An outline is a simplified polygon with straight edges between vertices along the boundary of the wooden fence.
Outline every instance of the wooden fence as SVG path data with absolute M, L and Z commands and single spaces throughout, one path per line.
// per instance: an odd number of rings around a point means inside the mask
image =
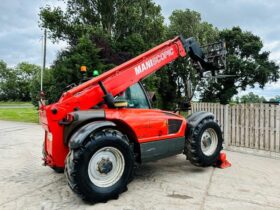
M 225 143 L 224 141 L 226 147 L 234 146 L 238 147 L 242 147 L 273 152 L 280 153 L 280 105 L 258 104 L 250 104 L 228 105 L 222 105 L 214 103 L 192 103 L 192 112 L 199 111 L 207 111 L 211 112 L 215 114 L 216 119 L 221 126 L 224 135 Z

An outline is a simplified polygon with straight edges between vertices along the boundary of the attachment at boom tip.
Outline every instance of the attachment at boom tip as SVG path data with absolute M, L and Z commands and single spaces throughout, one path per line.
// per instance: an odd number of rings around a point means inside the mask
M 181 35 L 180 38 L 193 64 L 193 67 L 197 70 L 201 77 L 203 77 L 203 73 L 209 71 L 211 71 L 212 76 L 216 76 L 216 71 L 222 70 L 226 68 L 226 54 L 227 54 L 225 42 L 223 41 L 212 43 L 202 47 L 196 41 L 193 37 L 186 39 L 184 39 Z

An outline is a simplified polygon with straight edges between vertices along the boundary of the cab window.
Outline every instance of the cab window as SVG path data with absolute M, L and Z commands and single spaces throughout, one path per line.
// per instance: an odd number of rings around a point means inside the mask
M 128 108 L 138 108 L 149 109 L 150 107 L 149 103 L 143 89 L 140 85 L 141 84 L 137 83 L 133 85 L 126 89 L 126 91 L 117 97 L 116 100 L 124 100 L 128 102 Z

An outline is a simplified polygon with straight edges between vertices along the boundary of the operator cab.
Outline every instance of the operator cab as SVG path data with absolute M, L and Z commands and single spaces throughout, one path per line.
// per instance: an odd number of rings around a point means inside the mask
M 140 82 L 137 83 L 129 87 L 122 93 L 115 97 L 115 104 L 117 107 L 120 103 L 120 107 L 134 108 L 143 109 L 149 109 L 151 108 L 151 104 L 149 99 L 143 86 Z M 125 106 L 121 106 L 125 103 L 126 102 Z

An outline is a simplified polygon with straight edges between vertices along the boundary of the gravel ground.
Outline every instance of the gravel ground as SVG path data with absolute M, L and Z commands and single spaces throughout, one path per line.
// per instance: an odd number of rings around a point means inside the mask
M 198 168 L 193 166 L 181 155 L 146 164 L 137 169 L 135 179 L 128 187 L 128 191 L 120 195 L 119 199 L 93 205 L 84 202 L 73 193 L 67 185 L 64 174 L 57 174 L 47 167 L 42 166 L 41 155 L 41 148 L 43 137 L 43 131 L 41 126 L 34 124 L 0 121 L 0 192 L 0 209 L 106 209 L 121 209 L 126 210 L 139 209 L 177 209 L 252 209 L 256 210 L 261 209 L 280 209 L 280 160 L 227 151 L 228 159 L 232 162 L 232 167 L 224 170 L 213 168 Z

